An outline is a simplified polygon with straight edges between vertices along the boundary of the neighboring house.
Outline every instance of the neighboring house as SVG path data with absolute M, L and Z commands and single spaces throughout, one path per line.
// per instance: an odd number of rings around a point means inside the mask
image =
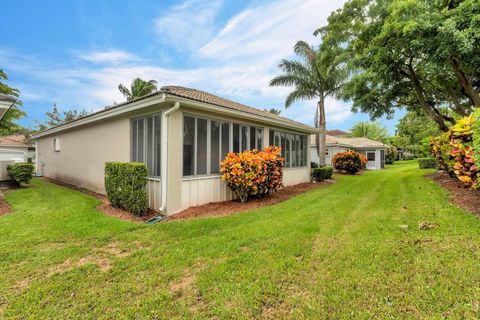
M 331 136 L 340 137 L 345 137 L 349 135 L 349 133 L 341 130 L 336 129 L 334 130 L 329 130 L 327 131 L 327 135 Z
M 332 159 L 335 154 L 339 152 L 343 152 L 349 150 L 353 150 L 368 157 L 367 169 L 373 170 L 382 169 L 385 167 L 385 151 L 388 147 L 387 145 L 367 138 L 355 137 L 351 138 L 341 137 L 336 137 L 328 135 L 326 137 L 326 145 L 327 149 L 326 154 L 326 164 L 330 166 L 332 165 Z M 312 136 L 310 141 L 311 147 L 311 161 L 318 164 L 319 159 L 317 146 L 315 136 Z
M 315 133 L 316 129 L 271 113 L 250 107 L 198 90 L 175 86 L 166 86 L 153 94 L 97 112 L 85 117 L 35 134 L 37 150 L 37 171 L 45 176 L 66 182 L 104 194 L 104 162 L 115 161 L 125 162 L 134 161 L 146 163 L 149 172 L 148 189 L 150 207 L 171 214 L 192 206 L 232 199 L 232 194 L 220 177 L 220 163 L 229 151 L 237 152 L 250 149 L 261 149 L 272 144 L 283 146 L 281 154 L 287 158 L 284 173 L 284 185 L 290 185 L 310 181 L 310 160 L 309 135 Z
M 35 148 L 33 144 L 29 142 L 23 134 L 14 134 L 16 135 L 0 136 L 0 161 L 31 162 L 35 162 Z

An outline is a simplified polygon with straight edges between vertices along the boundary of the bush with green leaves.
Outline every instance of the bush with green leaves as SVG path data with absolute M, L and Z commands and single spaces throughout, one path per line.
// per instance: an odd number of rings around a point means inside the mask
M 121 208 L 139 216 L 146 214 L 148 204 L 146 187 L 147 183 L 147 169 L 144 163 L 130 163 L 108 162 L 105 165 L 105 187 L 108 199 L 113 207 Z
M 327 166 L 323 166 L 325 167 L 321 167 L 313 168 L 312 171 L 312 179 L 315 181 L 319 181 L 331 178 L 333 173 L 333 167 Z
M 419 168 L 422 169 L 437 168 L 437 162 L 435 158 L 419 158 L 418 160 Z
M 31 163 L 14 163 L 16 164 L 8 165 L 7 168 L 7 172 L 13 180 L 16 185 L 20 187 L 23 184 L 27 184 L 32 180 L 35 169 L 34 165 Z

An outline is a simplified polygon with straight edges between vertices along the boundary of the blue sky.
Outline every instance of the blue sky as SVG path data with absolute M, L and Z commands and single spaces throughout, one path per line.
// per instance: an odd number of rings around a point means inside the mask
M 119 83 L 129 84 L 134 77 L 157 80 L 160 86 L 173 84 L 197 88 L 256 107 L 283 109 L 282 115 L 311 125 L 315 101 L 299 102 L 286 110 L 282 107 L 289 88 L 269 88 L 268 81 L 278 73 L 277 66 L 281 58 L 292 57 L 292 48 L 297 40 L 306 40 L 312 43 L 319 43 L 312 33 L 317 27 L 324 25 L 330 12 L 342 6 L 344 0 L 283 0 L 261 1 L 196 0 L 176 1 L 106 1 L 72 0 L 66 1 L 0 0 L 0 28 L 3 34 L 0 46 L 0 65 L 10 78 L 9 84 L 19 89 L 28 117 L 21 120 L 21 125 L 32 126 L 35 120 L 42 121 L 45 113 L 55 102 L 60 109 L 83 109 L 94 111 L 124 99 L 117 89 Z M 327 104 L 327 127 L 348 130 L 355 122 L 368 119 L 367 115 L 350 113 L 351 103 L 330 99 Z M 393 120 L 380 120 L 393 132 L 398 116 Z

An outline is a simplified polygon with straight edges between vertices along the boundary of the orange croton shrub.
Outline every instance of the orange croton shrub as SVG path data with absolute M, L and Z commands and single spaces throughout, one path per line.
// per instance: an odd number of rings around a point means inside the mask
M 366 169 L 368 163 L 368 159 L 367 156 L 363 155 L 364 154 L 359 154 L 361 164 L 362 168 L 362 169 Z
M 267 148 L 263 151 L 256 150 L 239 153 L 229 153 L 221 164 L 222 179 L 226 182 L 227 186 L 231 189 L 241 202 L 246 202 L 249 198 L 256 197 L 263 197 L 271 192 L 276 191 L 283 186 L 282 182 L 283 178 L 283 159 L 280 155 L 280 148 L 272 146 Z

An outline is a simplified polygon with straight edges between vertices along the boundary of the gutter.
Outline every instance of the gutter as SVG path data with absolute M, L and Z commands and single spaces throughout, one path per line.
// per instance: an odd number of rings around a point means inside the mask
M 180 102 L 176 101 L 173 107 L 162 113 L 162 135 L 161 158 L 161 205 L 160 210 L 163 214 L 167 208 L 167 192 L 168 172 L 167 168 L 168 156 L 168 116 L 173 112 L 180 108 Z

